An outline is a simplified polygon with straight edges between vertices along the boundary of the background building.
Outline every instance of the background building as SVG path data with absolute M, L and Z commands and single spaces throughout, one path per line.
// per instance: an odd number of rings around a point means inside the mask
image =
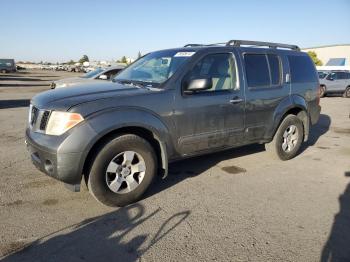
M 301 50 L 305 52 L 312 51 L 316 53 L 318 58 L 322 61 L 323 65 L 327 65 L 328 62 L 331 62 L 328 65 L 339 66 L 350 66 L 350 44 L 344 44 L 340 45 L 332 45 L 315 47 L 305 48 Z M 333 59 L 330 61 L 328 60 Z

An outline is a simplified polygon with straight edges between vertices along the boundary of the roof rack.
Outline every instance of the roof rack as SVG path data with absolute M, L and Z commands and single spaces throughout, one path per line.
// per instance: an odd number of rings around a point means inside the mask
M 278 43 L 266 42 L 257 41 L 241 40 L 231 40 L 225 43 L 205 44 L 188 44 L 183 47 L 190 47 L 209 46 L 222 45 L 231 46 L 235 46 L 239 47 L 243 45 L 256 46 L 265 46 L 267 47 L 276 49 L 277 48 L 284 48 L 293 50 L 298 51 L 300 51 L 300 48 L 296 45 L 291 45 Z
M 267 47 L 276 49 L 277 48 L 284 48 L 293 50 L 300 51 L 300 48 L 296 45 L 291 45 L 278 43 L 266 42 L 257 41 L 241 40 L 231 40 L 226 43 L 226 46 L 232 46 L 230 45 L 237 46 L 245 45 L 258 46 L 267 46 Z
M 222 45 L 226 45 L 226 43 L 214 43 L 212 44 L 187 44 L 183 47 L 194 47 L 205 46 L 209 46 Z

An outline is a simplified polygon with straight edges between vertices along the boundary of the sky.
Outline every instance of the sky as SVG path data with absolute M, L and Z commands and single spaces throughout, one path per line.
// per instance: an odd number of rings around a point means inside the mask
M 18 61 L 34 61 L 63 62 L 71 60 L 79 60 L 85 53 L 92 60 L 115 60 L 125 56 L 135 58 L 139 51 L 143 54 L 156 50 L 182 46 L 188 43 L 210 43 L 225 42 L 232 39 L 254 40 L 296 44 L 302 47 L 308 47 L 333 44 L 350 44 L 350 0 L 308 0 L 270 0 L 252 0 L 236 1 L 214 0 L 210 1 L 182 0 L 130 0 L 126 1 L 110 0 L 59 0 L 55 1 L 43 0 L 0 0 L 0 17 L 2 21 L 0 28 L 0 58 L 14 58 Z

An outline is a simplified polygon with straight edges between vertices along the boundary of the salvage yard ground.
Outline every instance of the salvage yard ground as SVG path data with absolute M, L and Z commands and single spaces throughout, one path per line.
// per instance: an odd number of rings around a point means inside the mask
M 24 143 L 24 131 L 27 119 L 29 99 L 37 93 L 48 89 L 51 80 L 78 75 L 74 73 L 45 71 L 23 71 L 12 74 L 0 74 L 0 257 L 5 261 L 123 261 L 318 261 L 326 261 L 331 257 L 339 257 L 350 261 L 350 99 L 338 97 L 326 97 L 321 100 L 322 111 L 319 123 L 312 130 L 310 141 L 303 146 L 301 154 L 294 159 L 286 162 L 271 160 L 261 145 L 254 145 L 187 160 L 171 164 L 169 177 L 164 180 L 158 179 L 140 202 L 125 208 L 107 208 L 97 203 L 89 194 L 85 186 L 79 194 L 67 191 L 62 184 L 38 172 L 30 162 Z

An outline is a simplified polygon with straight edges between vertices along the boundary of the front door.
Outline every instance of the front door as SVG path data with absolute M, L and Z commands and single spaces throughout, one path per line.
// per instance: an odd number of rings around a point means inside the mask
M 244 123 L 244 99 L 239 88 L 235 59 L 233 53 L 213 53 L 200 58 L 190 71 L 184 78 L 182 82 L 189 81 L 192 79 L 211 78 L 212 82 L 212 87 L 208 90 L 195 92 L 190 94 L 185 94 L 183 89 L 175 102 L 176 122 L 178 133 L 178 146 L 179 150 L 182 155 L 188 155 L 217 148 L 227 147 L 239 139 L 243 135 Z

